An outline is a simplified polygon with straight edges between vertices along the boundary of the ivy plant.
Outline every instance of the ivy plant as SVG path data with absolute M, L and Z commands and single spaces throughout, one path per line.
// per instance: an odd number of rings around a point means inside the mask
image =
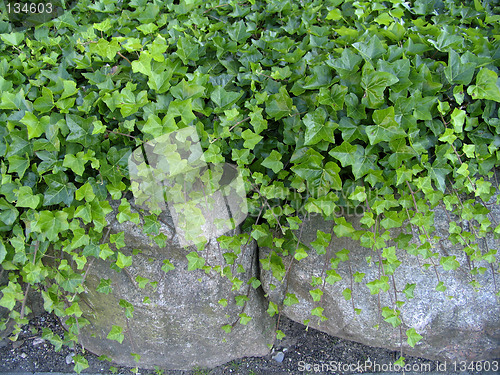
M 400 262 L 389 244 L 391 228 L 415 228 L 421 244 L 409 246 L 407 236 L 398 237 L 398 247 L 423 260 L 422 266 L 435 269 L 437 291 L 447 290 L 438 275 L 466 266 L 474 286 L 480 288 L 473 275 L 486 272 L 498 276 L 497 249 L 481 249 L 475 241 L 489 234 L 498 238 L 500 229 L 487 204 L 498 189 L 495 168 L 499 166 L 500 128 L 499 112 L 500 6 L 497 1 L 419 0 L 360 1 L 356 0 L 271 1 L 161 0 L 80 0 L 55 18 L 19 25 L 3 11 L 0 17 L 0 259 L 2 279 L 0 306 L 9 310 L 8 318 L 0 323 L 0 329 L 14 321 L 13 340 L 27 321 L 26 297 L 31 288 L 42 295 L 45 309 L 64 319 L 69 328 L 62 338 L 44 329 L 44 336 L 58 348 L 77 342 L 79 329 L 88 323 L 78 306 L 88 270 L 97 258 L 109 261 L 117 273 L 133 264 L 133 258 L 119 251 L 125 246 L 123 233 L 109 235 L 106 217 L 112 210 L 108 199 L 121 200 L 116 220 L 140 222 L 126 198 L 131 188 L 127 161 L 132 151 L 158 136 L 191 126 L 197 130 L 207 163 L 234 162 L 243 172 L 250 213 L 239 236 L 219 238 L 227 264 L 207 265 L 201 253 L 194 250 L 187 255 L 190 270 L 202 268 L 229 278 L 237 291 L 244 283 L 230 271 L 241 245 L 252 239 L 273 251 L 260 264 L 284 282 L 291 268 L 282 257 L 293 253 L 293 262 L 301 262 L 311 250 L 324 255 L 333 235 L 358 240 L 383 266 L 378 280 L 368 280 L 355 268 L 351 272 L 354 282 L 363 284 L 372 294 L 393 293 L 397 296 L 393 306 L 381 306 L 381 314 L 412 347 L 422 338 L 414 328 L 402 331 L 401 305 L 412 296 L 416 284 L 408 284 L 403 291 L 392 290 Z M 462 245 L 469 264 L 461 265 L 455 257 L 440 257 L 434 250 L 432 207 L 443 206 L 459 219 L 450 223 L 451 242 Z M 349 260 L 348 250 L 329 259 L 324 280 L 313 280 L 311 319 L 326 320 L 321 302 L 324 285 L 339 282 L 338 265 Z M 303 219 L 310 214 L 319 214 L 332 221 L 332 234 L 319 231 L 311 249 L 301 242 Z M 156 213 L 145 215 L 143 231 L 162 247 L 170 240 L 158 232 Z M 297 296 L 288 293 L 281 306 L 270 301 L 268 313 L 272 316 L 299 302 Z M 362 208 L 362 231 L 356 231 L 343 215 Z M 253 318 L 245 312 L 245 299 L 240 297 L 239 324 L 246 324 Z M 123 341 L 123 327 L 114 326 L 107 339 Z M 102 279 L 96 291 L 107 294 L 113 291 L 108 279 Z M 88 367 L 84 357 L 75 357 L 75 372 Z M 351 300 L 357 314 L 351 289 L 344 289 L 342 299 Z M 156 281 L 140 277 L 136 281 L 141 288 Z M 133 306 L 124 300 L 125 315 L 133 316 Z M 167 272 L 175 267 L 167 258 L 161 270 Z M 261 281 L 253 279 L 250 286 L 258 288 Z

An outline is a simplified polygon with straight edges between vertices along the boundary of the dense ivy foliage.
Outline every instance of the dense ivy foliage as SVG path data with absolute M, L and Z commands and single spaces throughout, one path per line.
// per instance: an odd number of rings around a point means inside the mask
M 106 215 L 112 211 L 107 198 L 122 199 L 118 220 L 140 220 L 124 197 L 130 186 L 127 162 L 130 153 L 144 142 L 189 125 L 197 128 L 207 163 L 235 162 L 243 170 L 251 213 L 240 236 L 219 238 L 229 264 L 238 253 L 239 246 L 251 236 L 262 246 L 273 247 L 273 254 L 261 264 L 281 280 L 288 276 L 280 255 L 291 253 L 298 262 L 312 251 L 324 254 L 332 234 L 320 232 L 311 249 L 300 243 L 301 222 L 308 214 L 319 214 L 333 220 L 333 234 L 357 239 L 383 266 L 379 280 L 366 280 L 353 269 L 355 281 L 365 283 L 373 294 L 388 292 L 400 262 L 388 243 L 389 229 L 403 226 L 420 230 L 420 245 L 408 246 L 409 236 L 399 236 L 398 246 L 423 260 L 423 266 L 436 269 L 436 289 L 446 291 L 438 275 L 461 266 L 454 256 L 441 258 L 434 250 L 432 206 L 444 205 L 461 219 L 450 225 L 451 240 L 462 245 L 468 257 L 470 273 L 499 272 L 495 249 L 481 250 L 474 240 L 491 232 L 500 235 L 500 224 L 491 221 L 487 204 L 497 187 L 478 175 L 492 178 L 500 156 L 500 81 L 498 77 L 500 54 L 500 5 L 498 1 L 419 0 L 359 1 L 346 0 L 284 1 L 140 0 L 80 0 L 72 10 L 40 26 L 14 30 L 4 11 L 0 23 L 0 147 L 1 169 L 0 204 L 0 272 L 9 279 L 1 289 L 0 305 L 12 311 L 9 319 L 16 322 L 14 338 L 26 321 L 26 295 L 31 287 L 42 294 L 46 310 L 66 319 L 69 330 L 63 340 L 47 331 L 44 335 L 58 347 L 76 340 L 79 327 L 85 324 L 77 297 L 94 258 L 110 259 L 118 271 L 132 264 L 133 259 L 122 254 L 123 233 L 106 237 Z M 400 306 L 413 295 L 410 283 L 393 306 L 382 307 L 383 318 L 395 327 L 401 327 Z M 324 319 L 321 301 L 323 280 L 313 280 L 314 319 Z M 336 267 L 349 258 L 348 252 L 335 255 L 326 274 L 326 283 L 337 282 Z M 144 231 L 162 245 L 166 238 L 158 233 L 155 214 L 145 218 Z M 351 211 L 362 215 L 363 230 L 355 230 L 342 215 Z M 197 253 L 190 253 L 190 269 L 209 268 Z M 243 282 L 219 265 L 218 271 L 230 279 L 237 291 Z M 421 337 L 413 328 L 405 332 L 412 347 Z M 108 339 L 123 340 L 120 327 L 114 327 Z M 77 373 L 87 366 L 84 357 L 75 357 Z M 113 287 L 103 279 L 98 290 L 109 294 Z M 273 316 L 282 308 L 271 301 L 268 312 Z M 294 295 L 287 295 L 284 304 L 299 302 Z M 340 298 L 352 298 L 348 288 Z M 165 259 L 164 272 L 173 266 Z M 242 312 L 242 325 L 250 318 Z

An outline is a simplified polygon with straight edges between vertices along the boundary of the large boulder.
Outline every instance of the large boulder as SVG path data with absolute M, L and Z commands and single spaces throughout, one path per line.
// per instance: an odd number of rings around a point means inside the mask
M 91 324 L 81 328 L 80 340 L 87 349 L 99 355 L 108 355 L 116 364 L 149 368 L 156 366 L 167 369 L 211 368 L 232 360 L 247 356 L 262 356 L 268 354 L 274 340 L 275 320 L 266 312 L 267 306 L 261 288 L 256 289 L 246 284 L 257 272 L 256 244 L 252 241 L 241 247 L 241 252 L 232 267 L 232 274 L 238 277 L 243 283 L 240 290 L 236 290 L 228 279 L 213 271 L 207 273 L 200 269 L 189 271 L 186 254 L 196 251 L 196 247 L 185 248 L 180 246 L 172 227 L 172 218 L 163 213 L 159 216 L 160 224 L 159 231 L 168 237 L 167 246 L 161 248 L 142 231 L 143 217 L 139 226 L 128 220 L 120 224 L 116 218 L 119 202 L 112 201 L 113 212 L 107 216 L 111 234 L 124 231 L 125 246 L 119 250 L 128 257 L 134 252 L 132 265 L 119 272 L 110 269 L 111 262 L 98 259 L 91 266 L 85 281 L 86 293 L 80 295 L 85 303 L 80 303 L 84 316 Z M 206 259 L 206 264 L 212 265 L 225 264 L 223 254 L 226 250 L 220 248 L 218 242 L 212 238 L 199 255 Z M 114 325 L 121 327 L 124 338 L 121 343 L 106 338 Z M 111 279 L 112 293 L 106 294 L 97 291 L 101 279 Z M 141 288 L 137 280 L 137 275 L 159 284 Z M 133 305 L 133 318 L 127 318 L 125 312 L 126 303 L 119 304 L 122 299 Z M 161 268 L 167 258 L 176 268 L 165 273 Z M 235 297 L 240 295 L 247 296 L 246 302 L 235 303 Z M 252 318 L 248 323 L 240 319 L 240 313 Z M 221 327 L 233 325 L 229 334 Z M 245 272 L 237 273 L 238 264 L 243 266 Z M 131 353 L 135 353 L 141 356 L 137 363 Z M 132 205 L 132 213 L 141 211 Z M 227 305 L 217 302 L 223 299 L 227 299 Z
M 473 279 L 468 270 L 468 261 L 463 250 L 449 241 L 449 223 L 454 217 L 440 205 L 434 209 L 435 235 L 442 237 L 434 251 L 445 256 L 455 255 L 461 267 L 453 271 L 446 271 L 439 264 L 439 257 L 433 261 L 438 265 L 427 269 L 422 265 L 429 262 L 396 247 L 396 255 L 402 263 L 395 271 L 394 277 L 398 300 L 406 302 L 401 309 L 403 350 L 405 354 L 436 360 L 459 361 L 470 361 L 485 360 L 500 357 L 500 304 L 495 292 L 499 291 L 500 279 L 495 265 L 496 283 L 488 263 L 474 264 L 486 267 L 486 272 L 473 277 L 483 287 L 476 291 L 470 283 Z M 319 255 L 309 244 L 317 238 L 317 229 L 331 234 L 334 222 L 325 220 L 318 215 L 303 220 L 302 240 L 310 249 L 307 257 L 298 261 L 294 259 L 287 278 L 282 281 L 277 280 L 270 270 L 261 269 L 261 284 L 271 300 L 279 305 L 283 303 L 287 292 L 295 295 L 300 303 L 290 304 L 293 300 L 289 298 L 283 306 L 282 314 L 299 323 L 310 319 L 309 325 L 331 335 L 373 346 L 400 350 L 400 328 L 385 322 L 380 310 L 385 306 L 393 308 L 395 296 L 391 277 L 389 281 L 390 290 L 373 295 L 365 284 L 380 277 L 378 265 L 374 263 L 378 258 L 376 252 L 361 246 L 359 242 L 347 237 L 337 238 L 334 233 L 325 254 Z M 330 267 L 330 259 L 344 249 L 350 250 L 349 261 L 340 262 L 337 271 L 343 279 L 331 285 L 325 282 L 324 292 L 320 302 L 315 302 L 309 292 L 322 286 L 311 286 L 312 277 L 325 277 Z M 406 330 L 412 327 L 424 338 L 411 348 L 406 341 Z M 485 242 L 489 249 L 499 249 L 500 241 L 491 237 L 478 241 L 485 253 Z M 407 284 L 415 284 L 414 298 L 407 300 L 402 292 Z M 346 221 L 351 223 L 356 230 L 361 229 L 360 216 L 346 216 Z M 259 251 L 259 258 L 267 264 L 272 250 L 262 247 Z M 319 317 L 311 315 L 311 310 L 317 307 L 324 307 L 323 316 L 328 319 L 321 322 Z M 500 223 L 500 206 L 492 205 L 492 216 Z M 351 275 L 356 272 L 365 273 L 362 283 L 351 280 Z M 436 271 L 447 290 L 443 292 L 435 290 L 438 283 Z M 346 300 L 343 295 L 345 288 L 352 289 L 352 300 Z M 290 255 L 283 257 L 284 268 L 288 268 L 292 259 Z M 391 230 L 391 242 L 402 230 Z M 418 235 L 414 233 L 409 245 L 418 242 Z M 466 226 L 465 221 L 456 224 Z M 355 309 L 361 309 L 361 313 L 355 313 Z M 369 255 L 373 260 L 367 262 Z

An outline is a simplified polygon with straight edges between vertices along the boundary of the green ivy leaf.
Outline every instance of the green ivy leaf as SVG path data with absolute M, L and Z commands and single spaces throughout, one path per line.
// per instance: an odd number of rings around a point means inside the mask
M 299 303 L 299 301 L 295 294 L 287 293 L 286 292 L 286 296 L 283 303 L 287 306 L 291 306 Z
M 68 217 L 68 213 L 61 211 L 52 211 L 44 210 L 39 213 L 38 219 L 32 230 L 40 233 L 44 236 L 50 241 L 57 241 L 59 233 L 69 229 Z
M 282 170 L 284 165 L 281 161 L 282 155 L 278 152 L 276 150 L 272 150 L 270 155 L 265 159 L 261 163 L 264 167 L 272 169 L 274 173 L 277 173 Z
M 498 81 L 498 75 L 493 71 L 486 68 L 482 68 L 476 77 L 476 85 L 468 86 L 467 93 L 472 96 L 473 99 L 485 99 L 500 102 L 500 85 Z
M 124 335 L 122 333 L 123 329 L 119 326 L 113 325 L 111 330 L 110 331 L 107 336 L 107 339 L 114 340 L 121 344 L 122 343 L 124 339 Z
M 74 371 L 78 374 L 79 374 L 84 370 L 89 367 L 87 360 L 87 359 L 80 355 L 75 355 L 73 358 L 75 364 L 74 367 Z
M 83 155 L 76 155 L 66 154 L 64 159 L 63 166 L 69 168 L 78 175 L 82 176 L 85 169 L 85 167 L 86 161 L 81 157 Z
M 290 114 L 293 106 L 293 102 L 288 93 L 285 86 L 281 86 L 278 93 L 272 95 L 266 102 L 266 111 L 268 115 L 276 120 L 278 120 Z
M 44 194 L 44 200 L 43 205 L 46 206 L 55 205 L 60 203 L 64 203 L 65 205 L 70 206 L 73 201 L 75 191 L 77 190 L 73 183 L 69 181 L 68 176 L 63 173 L 58 173 L 44 176 L 44 180 L 48 187 Z
M 210 99 L 218 106 L 218 112 L 228 108 L 232 105 L 238 101 L 238 99 L 242 97 L 243 92 L 237 92 L 227 91 L 221 86 L 217 86 L 211 94 Z
M 102 279 L 101 277 L 99 285 L 97 286 L 96 291 L 101 293 L 108 294 L 112 292 L 112 288 L 111 286 L 112 280 L 110 279 Z
M 246 325 L 253 319 L 245 313 L 241 313 L 237 315 L 240 317 L 240 324 L 245 325 Z
M 348 301 L 352 299 L 352 296 L 351 289 L 347 288 L 345 288 L 342 293 L 344 297 L 345 300 Z
M 263 139 L 263 137 L 257 134 L 253 133 L 250 129 L 246 129 L 242 134 L 242 137 L 245 141 L 243 145 L 244 147 L 248 149 L 253 150 L 258 143 Z
M 20 284 L 10 281 L 9 281 L 7 286 L 1 290 L 2 294 L 2 298 L 0 300 L 0 306 L 7 308 L 9 310 L 13 310 L 14 306 L 16 305 L 17 301 L 21 301 L 24 297 Z
M 472 80 L 476 65 L 475 63 L 465 61 L 464 56 L 460 57 L 458 53 L 455 50 L 451 49 L 449 51 L 448 66 L 444 69 L 445 75 L 450 84 L 454 84 L 469 85 Z
M 117 254 L 117 259 L 116 264 L 119 268 L 124 269 L 122 268 L 128 267 L 132 265 L 132 256 L 125 256 L 123 253 L 119 252 Z
M 21 186 L 18 190 L 18 196 L 17 200 L 16 207 L 26 207 L 30 208 L 35 209 L 37 208 L 41 200 L 40 196 L 38 195 L 33 195 L 32 190 L 29 186 Z
M 186 257 L 188 260 L 188 271 L 197 270 L 195 269 L 200 269 L 204 266 L 205 262 L 205 259 L 199 256 L 197 252 L 193 251 L 186 255 Z
M 374 145 L 385 140 L 386 142 L 405 137 L 406 133 L 395 120 L 395 114 L 394 107 L 389 107 L 381 110 L 375 110 L 373 114 L 373 120 L 376 125 L 366 127 L 366 133 L 369 139 L 371 144 Z
M 416 343 L 418 343 L 422 338 L 422 336 L 418 334 L 414 328 L 411 328 L 406 331 L 407 339 L 408 344 L 412 347 L 414 347 Z
M 386 72 L 378 72 L 364 68 L 363 71 L 361 81 L 361 87 L 365 90 L 365 94 L 366 104 L 368 108 L 377 108 L 381 106 L 384 102 L 384 92 L 385 88 L 398 82 L 399 80 L 396 76 L 390 73 Z
M 449 256 L 443 257 L 440 258 L 440 263 L 445 271 L 454 270 L 460 267 L 460 263 L 456 260 L 456 256 L 454 254 L 453 256 Z
M 409 284 L 408 282 L 403 290 L 403 291 L 405 295 L 408 300 L 414 298 L 414 292 L 416 285 L 417 284 Z
M 366 285 L 370 290 L 370 294 L 374 295 L 375 294 L 379 294 L 381 290 L 382 291 L 386 292 L 388 291 L 390 287 L 388 282 L 390 277 L 386 276 L 381 276 L 380 279 L 376 279 L 370 282 L 366 283 Z

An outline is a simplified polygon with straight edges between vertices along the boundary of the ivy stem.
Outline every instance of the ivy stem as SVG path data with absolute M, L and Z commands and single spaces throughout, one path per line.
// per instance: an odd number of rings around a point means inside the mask
M 417 213 L 421 213 L 418 208 L 413 190 L 412 190 L 410 185 L 408 181 L 406 181 L 406 183 L 408 187 L 412 197 L 415 209 Z M 431 256 L 430 258 L 430 262 L 431 260 L 432 265 L 437 277 L 438 283 L 440 282 L 439 273 L 438 275 L 437 267 L 434 262 Z M 431 240 L 430 236 L 427 231 L 425 227 L 422 227 L 422 229 L 430 243 L 431 241 Z
M 402 316 L 398 318 L 401 320 L 399 321 L 401 321 L 399 325 L 400 337 L 400 357 L 403 357 L 403 334 L 402 330 L 403 320 Z M 397 306 L 397 290 L 394 276 L 392 273 L 391 277 L 394 291 L 394 297 L 395 299 L 394 308 L 396 312 Z
M 486 204 L 479 194 L 477 193 L 477 189 L 475 184 L 471 179 L 469 175 L 467 175 L 467 178 L 472 187 L 473 190 L 475 194 L 479 199 L 484 207 L 487 208 Z M 459 161 L 460 165 L 463 165 L 461 158 L 454 145 L 453 142 L 449 144 L 452 148 Z M 444 120 L 444 119 L 442 115 L 441 116 L 442 122 L 444 123 L 445 127 L 449 123 Z M 491 217 L 491 218 L 496 225 L 498 225 L 498 223 L 496 219 L 492 216 Z
M 117 52 L 117 54 L 127 61 L 130 65 L 132 65 L 130 60 L 121 53 L 122 52 Z
M 238 122 L 232 126 L 230 127 L 228 131 L 230 132 L 231 131 L 237 126 L 244 122 L 248 121 L 250 118 L 251 117 L 246 117 L 246 118 Z M 223 137 L 219 137 L 215 139 L 209 142 L 211 143 L 211 144 L 222 138 Z
M 137 138 L 139 137 L 132 136 L 132 135 L 119 132 L 112 130 L 106 129 L 107 132 L 112 133 L 119 135 L 125 136 L 131 138 L 135 140 L 139 140 L 141 142 L 143 141 Z
M 30 287 L 30 284 L 27 284 L 24 296 L 21 307 L 20 314 L 20 319 L 23 319 L 25 314 L 25 310 L 27 299 Z M 35 241 L 35 248 L 34 252 L 33 259 L 32 263 L 35 264 L 36 262 L 36 258 L 39 247 L 39 241 Z

